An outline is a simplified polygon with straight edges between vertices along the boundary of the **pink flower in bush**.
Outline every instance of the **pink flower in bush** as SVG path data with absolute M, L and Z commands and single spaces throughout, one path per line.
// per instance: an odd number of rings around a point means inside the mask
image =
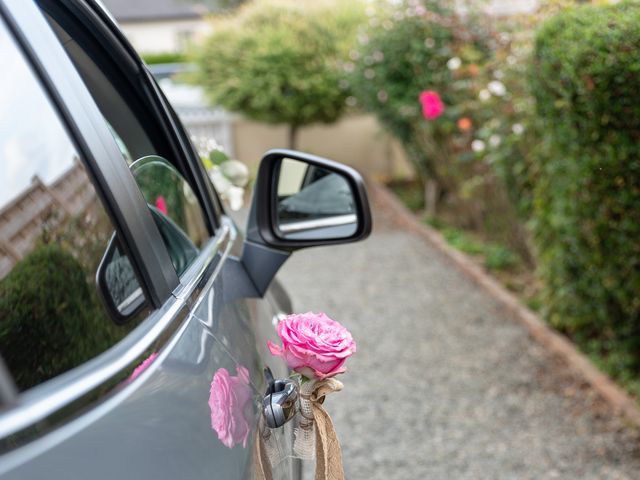
M 211 412 L 211 425 L 218 435 L 219 439 L 226 447 L 230 448 L 241 443 L 245 449 L 251 428 L 252 414 L 252 393 L 249 382 L 249 372 L 244 366 L 236 366 L 237 375 L 232 377 L 225 368 L 218 369 L 212 379 L 208 404 Z
M 154 352 L 140 364 L 136 367 L 128 379 L 129 382 L 133 381 L 136 378 L 148 368 L 151 363 L 155 360 L 158 354 Z
M 282 348 L 269 341 L 268 348 L 273 355 L 282 357 L 290 368 L 309 378 L 324 379 L 346 371 L 345 363 L 347 358 L 356 352 L 356 344 L 348 330 L 340 324 L 322 313 L 309 313 L 289 315 L 278 324 L 278 334 L 282 342 Z
M 430 120 L 434 120 L 443 114 L 445 107 L 438 93 L 434 91 L 429 90 L 421 92 L 419 99 L 422 106 L 423 115 L 426 119 Z
M 156 198 L 155 205 L 164 215 L 168 215 L 168 211 L 166 203 L 165 197 L 161 195 Z

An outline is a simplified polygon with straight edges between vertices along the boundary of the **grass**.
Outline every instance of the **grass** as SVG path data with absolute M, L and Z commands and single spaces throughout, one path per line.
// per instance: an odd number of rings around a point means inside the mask
M 481 257 L 484 265 L 487 270 L 507 271 L 515 269 L 521 266 L 521 262 L 517 255 L 507 247 L 502 245 L 482 241 L 469 233 L 457 228 L 443 226 L 442 221 L 430 219 L 424 222 L 441 231 L 446 241 L 453 247 L 471 256 Z

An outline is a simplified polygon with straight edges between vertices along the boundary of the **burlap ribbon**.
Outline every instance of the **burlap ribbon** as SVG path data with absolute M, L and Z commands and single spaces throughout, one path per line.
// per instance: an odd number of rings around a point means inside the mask
M 315 383 L 313 391 L 309 396 L 312 406 L 315 427 L 316 449 L 316 459 L 315 480 L 344 480 L 344 476 L 341 449 L 334 426 L 330 417 L 322 405 L 326 396 L 331 393 L 339 391 L 343 388 L 343 384 L 339 381 L 333 378 L 329 378 Z
M 256 434 L 254 445 L 254 456 L 253 454 L 254 462 L 254 476 L 256 480 L 272 480 L 272 471 L 270 462 L 266 450 L 265 439 L 263 435 L 264 429 L 267 428 L 262 421 Z
M 311 403 L 315 434 L 316 467 L 315 472 L 315 480 L 344 480 L 344 476 L 341 449 L 331 418 L 322 405 L 326 396 L 331 393 L 339 391 L 343 388 L 343 383 L 333 378 L 316 381 L 310 394 L 300 396 Z M 255 456 L 254 469 L 257 480 L 272 480 L 272 473 L 265 447 L 263 435 L 259 433 L 255 443 Z

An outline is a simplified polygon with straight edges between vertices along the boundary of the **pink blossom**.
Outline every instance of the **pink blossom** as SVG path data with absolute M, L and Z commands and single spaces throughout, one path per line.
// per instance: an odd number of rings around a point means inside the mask
M 158 354 L 154 352 L 140 364 L 136 367 L 128 379 L 129 382 L 133 381 L 136 378 L 148 368 L 151 363 L 155 360 Z
M 240 443 L 245 449 L 251 428 L 252 414 L 252 392 L 250 387 L 249 372 L 245 367 L 238 365 L 236 369 L 237 375 L 232 377 L 225 368 L 221 368 L 216 371 L 212 379 L 208 404 L 211 412 L 211 425 L 218 435 L 219 440 L 229 449 Z
M 345 363 L 347 358 L 356 352 L 356 344 L 348 330 L 340 324 L 322 313 L 309 313 L 289 315 L 278 324 L 278 334 L 282 342 L 282 348 L 268 341 L 268 347 L 273 356 L 281 356 L 286 362 L 290 368 L 309 378 L 324 379 L 346 371 Z
M 168 211 L 166 203 L 165 197 L 161 195 L 156 198 L 155 205 L 157 209 L 161 211 L 164 215 L 168 215 Z
M 422 106 L 423 116 L 429 120 L 433 120 L 437 118 L 443 114 L 445 107 L 438 93 L 431 90 L 420 92 L 419 100 Z

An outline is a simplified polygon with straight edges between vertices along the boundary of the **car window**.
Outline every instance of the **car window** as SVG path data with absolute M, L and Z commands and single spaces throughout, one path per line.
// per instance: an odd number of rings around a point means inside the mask
M 174 267 L 178 275 L 182 274 L 196 257 L 200 249 L 208 238 L 208 233 L 203 220 L 203 214 L 196 196 L 188 183 L 180 174 L 167 160 L 157 156 L 149 156 L 138 160 L 132 164 L 131 169 L 138 184 L 149 206 L 167 248 Z
M 157 160 L 147 165 L 143 174 L 133 174 L 153 214 L 178 275 L 184 272 L 209 236 L 205 215 L 193 188 L 176 167 L 178 162 L 172 162 L 171 150 L 163 140 L 165 136 L 160 128 L 154 128 L 154 120 L 148 115 L 144 118 L 136 104 L 141 101 L 126 85 L 126 81 L 100 51 L 82 32 L 80 26 L 65 22 L 47 14 L 47 18 L 63 45 L 104 117 L 125 160 L 131 168 L 152 157 L 163 162 L 163 168 Z M 185 236 L 188 242 L 177 241 Z
M 114 227 L 99 199 L 76 149 L 48 97 L 4 25 L 0 23 L 0 54 L 7 74 L 0 76 L 0 90 L 4 93 L 0 108 L 0 352 L 20 390 L 25 390 L 75 367 L 108 349 L 126 335 L 137 323 L 136 319 L 118 326 L 109 315 L 97 291 L 96 274 L 114 234 Z M 110 285 L 119 287 L 116 298 L 144 298 L 129 258 L 119 251 L 118 268 L 110 268 Z M 136 318 L 144 318 L 146 309 L 144 300 Z

